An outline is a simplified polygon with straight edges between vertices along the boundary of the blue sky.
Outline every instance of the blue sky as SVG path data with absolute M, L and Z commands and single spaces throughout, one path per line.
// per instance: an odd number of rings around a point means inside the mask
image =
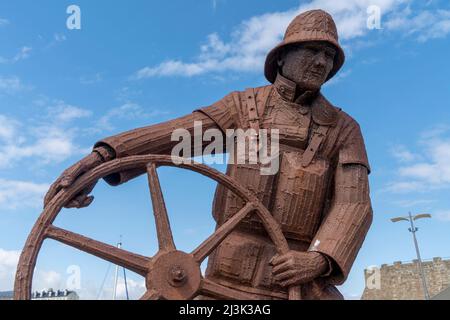
M 324 8 L 335 16 L 347 57 L 346 65 L 335 78 L 323 88 L 323 93 L 335 104 L 357 119 L 362 128 L 372 168 L 370 179 L 374 216 L 374 222 L 346 284 L 340 289 L 349 298 L 359 297 L 364 287 L 363 270 L 368 266 L 415 258 L 414 248 L 406 224 L 392 224 L 388 218 L 408 213 L 430 212 L 434 218 L 419 221 L 419 242 L 424 258 L 450 257 L 450 204 L 448 196 L 450 184 L 450 92 L 449 69 L 450 7 L 447 1 L 390 0 L 236 1 L 229 0 L 175 1 L 42 1 L 36 1 L 0 1 L 0 290 L 11 289 L 18 256 L 28 234 L 41 211 L 42 198 L 50 184 L 63 170 L 88 153 L 98 139 L 131 129 L 184 115 L 201 106 L 210 105 L 231 91 L 266 84 L 262 70 L 265 55 L 279 40 L 289 22 L 296 14 L 309 8 Z M 114 245 L 122 234 L 125 249 L 152 256 L 157 248 L 150 201 L 145 177 L 141 177 L 115 189 L 101 181 L 94 190 L 95 200 L 91 207 L 81 210 L 63 210 L 56 221 L 56 225 Z M 191 172 L 162 168 L 160 174 L 176 242 L 182 250 L 191 250 L 213 231 L 214 226 L 210 211 L 215 183 Z M 81 269 L 82 298 L 96 298 L 109 263 L 48 240 L 42 249 L 35 274 L 35 289 L 65 287 L 68 266 L 77 265 Z M 66 9 L 71 3 L 81 7 L 81 30 L 68 30 Z M 381 8 L 381 29 L 367 29 L 367 8 L 374 3 Z M 135 297 L 142 291 L 143 278 L 130 274 L 130 290 Z M 105 283 L 104 298 L 111 294 L 112 277 L 112 271 Z

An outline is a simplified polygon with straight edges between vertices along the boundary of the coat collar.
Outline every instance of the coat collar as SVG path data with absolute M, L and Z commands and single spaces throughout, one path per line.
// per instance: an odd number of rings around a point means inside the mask
M 283 101 L 296 104 L 300 107 L 308 106 L 311 110 L 312 117 L 314 122 L 320 125 L 328 126 L 332 126 L 336 124 L 338 115 L 340 109 L 335 107 L 319 92 L 314 93 L 312 92 L 307 92 L 300 97 L 296 99 L 296 93 L 297 87 L 296 83 L 278 73 L 277 77 L 273 85 L 276 91 Z
M 290 80 L 278 73 L 278 74 L 274 83 L 275 84 L 273 84 L 277 92 L 280 96 L 283 99 L 289 102 L 294 102 L 295 98 L 297 84 L 296 86 L 296 83 Z

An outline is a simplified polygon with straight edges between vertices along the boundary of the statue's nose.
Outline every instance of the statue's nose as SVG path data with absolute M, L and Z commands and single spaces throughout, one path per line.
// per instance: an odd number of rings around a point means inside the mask
M 315 66 L 325 66 L 326 64 L 325 53 L 324 51 L 320 51 L 315 57 L 315 63 L 314 61 Z

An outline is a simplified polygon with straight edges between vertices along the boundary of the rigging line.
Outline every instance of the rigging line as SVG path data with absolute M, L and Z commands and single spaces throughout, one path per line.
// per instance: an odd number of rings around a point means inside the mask
M 101 294 L 102 296 L 104 286 L 108 275 L 112 264 L 111 261 L 109 264 L 103 280 L 101 285 L 100 288 L 99 292 L 97 296 L 97 300 L 100 300 Z
M 113 299 L 111 300 L 116 300 L 117 296 L 117 291 L 118 279 L 119 265 L 116 265 L 116 267 L 114 281 L 113 295 Z M 120 235 L 120 239 L 117 245 L 117 248 L 121 249 L 122 245 L 122 235 Z
M 126 296 L 126 300 L 129 300 L 129 295 L 127 281 L 126 273 L 126 269 L 124 268 L 123 267 L 124 279 L 125 286 Z

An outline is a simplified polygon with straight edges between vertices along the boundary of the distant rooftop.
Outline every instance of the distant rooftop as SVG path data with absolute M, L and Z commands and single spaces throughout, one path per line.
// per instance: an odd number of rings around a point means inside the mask
M 32 294 L 32 299 L 39 299 L 56 298 L 60 298 L 67 297 L 71 295 L 77 295 L 76 292 L 68 290 L 59 290 L 55 291 L 52 289 L 48 289 L 50 290 L 37 291 L 33 293 Z
M 53 289 L 50 289 L 46 290 L 33 292 L 31 297 L 33 300 L 40 299 L 62 299 L 66 298 L 71 299 L 78 299 L 78 295 L 75 291 L 65 290 L 60 290 L 54 291 Z M 0 300 L 6 300 L 13 299 L 14 293 L 13 291 L 2 291 L 4 292 L 0 292 Z
M 0 299 L 12 299 L 13 297 L 13 291 L 0 291 Z

